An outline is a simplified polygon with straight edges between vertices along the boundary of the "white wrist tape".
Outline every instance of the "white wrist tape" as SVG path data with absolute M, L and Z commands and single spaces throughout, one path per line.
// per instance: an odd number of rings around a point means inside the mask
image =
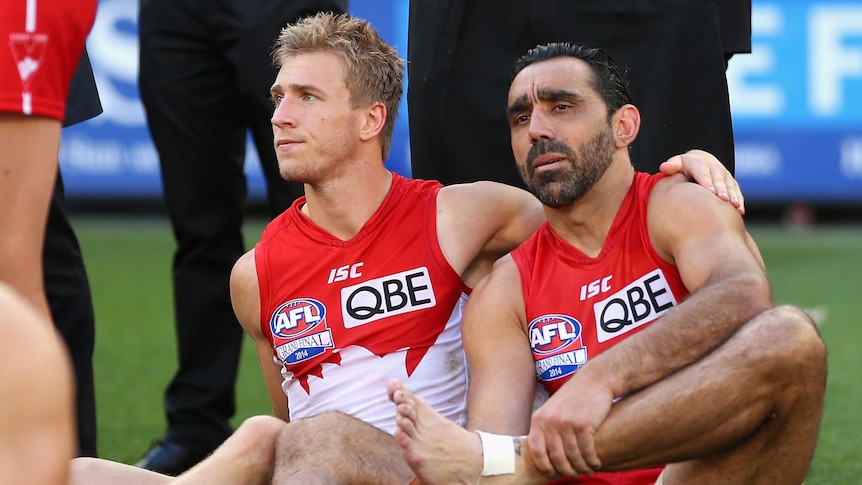
M 515 473 L 515 453 L 512 438 L 512 436 L 497 435 L 478 431 L 482 443 L 483 453 L 483 468 L 481 474 L 483 476 L 491 476 L 509 474 Z

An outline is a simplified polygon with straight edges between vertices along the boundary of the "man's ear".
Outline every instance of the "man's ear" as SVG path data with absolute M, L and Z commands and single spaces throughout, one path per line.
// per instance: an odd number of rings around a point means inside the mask
M 365 109 L 360 120 L 360 140 L 367 141 L 375 137 L 380 135 L 388 115 L 385 105 L 383 103 L 377 102 Z
M 623 148 L 629 146 L 635 139 L 638 133 L 640 125 L 640 115 L 638 110 L 634 105 L 626 104 L 619 108 L 614 114 L 612 120 L 615 143 L 617 148 Z

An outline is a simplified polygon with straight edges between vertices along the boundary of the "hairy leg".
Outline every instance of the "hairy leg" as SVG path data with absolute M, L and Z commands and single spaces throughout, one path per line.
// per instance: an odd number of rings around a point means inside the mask
M 6 281 L 25 298 L 50 322 L 50 312 L 45 294 L 42 267 L 42 252 L 49 205 L 57 171 L 59 144 L 61 133 L 61 121 L 48 118 L 7 113 L 0 113 L 0 209 L 0 281 Z
M 276 448 L 276 460 L 272 485 L 298 484 L 307 485 L 327 484 L 362 485 L 404 485 L 413 477 L 412 472 L 402 458 L 399 449 L 392 436 L 351 416 L 338 412 L 327 412 L 313 417 L 292 421 L 282 431 L 278 437 Z
M 616 404 L 596 435 L 596 446 L 606 471 L 674 462 L 664 471 L 664 485 L 680 483 L 801 483 L 810 465 L 819 427 L 826 377 L 825 348 L 810 319 L 799 309 L 785 306 L 767 311 L 747 323 L 729 340 L 702 360 Z

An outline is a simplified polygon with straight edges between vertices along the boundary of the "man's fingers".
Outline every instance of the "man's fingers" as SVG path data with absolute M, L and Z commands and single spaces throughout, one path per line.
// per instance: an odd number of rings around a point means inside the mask
M 566 476 L 576 476 L 578 473 L 578 469 L 583 469 L 582 462 L 578 448 L 577 441 L 573 435 L 569 435 L 562 437 L 557 433 L 552 436 L 546 436 L 546 441 L 548 444 L 548 454 L 556 472 L 561 475 Z
M 586 431 L 578 434 L 578 456 L 584 463 L 584 467 L 582 473 L 592 473 L 601 468 L 601 462 L 595 449 L 595 437 L 593 432 L 589 431 Z
M 737 180 L 728 171 L 725 175 L 727 181 L 728 191 L 731 203 L 739 210 L 740 214 L 745 214 L 744 197 Z
M 727 172 L 723 167 L 718 167 L 712 166 L 709 170 L 709 175 L 710 179 L 707 183 L 713 192 L 722 200 L 729 201 L 728 191 L 725 176 Z
M 553 477 L 555 470 L 551 462 L 548 457 L 545 437 L 540 427 L 536 426 L 532 426 L 527 439 L 529 444 L 533 465 L 543 476 L 549 477 Z

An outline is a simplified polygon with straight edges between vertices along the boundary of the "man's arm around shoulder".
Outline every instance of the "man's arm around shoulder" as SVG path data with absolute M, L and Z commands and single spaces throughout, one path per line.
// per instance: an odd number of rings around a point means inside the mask
M 439 241 L 445 257 L 469 287 L 474 287 L 490 270 L 494 262 L 529 237 L 546 220 L 541 205 L 531 194 L 518 188 L 494 182 L 481 181 L 473 183 L 448 186 L 441 189 L 437 199 L 437 224 Z

